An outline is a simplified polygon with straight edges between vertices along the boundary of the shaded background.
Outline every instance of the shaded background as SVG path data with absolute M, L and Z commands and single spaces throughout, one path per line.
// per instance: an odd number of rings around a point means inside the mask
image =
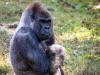
M 66 62 L 63 68 L 65 72 L 65 75 L 100 75 L 100 0 L 41 0 L 41 2 L 45 4 L 45 6 L 49 9 L 52 14 L 54 22 L 54 28 L 56 40 L 56 44 L 57 43 L 64 46 L 66 49 L 68 53 Z M 9 41 L 17 26 L 20 19 L 21 15 L 23 11 L 26 6 L 34 1 L 35 0 L 0 0 L 0 75 L 13 75 L 13 73 L 10 67 L 9 62 Z

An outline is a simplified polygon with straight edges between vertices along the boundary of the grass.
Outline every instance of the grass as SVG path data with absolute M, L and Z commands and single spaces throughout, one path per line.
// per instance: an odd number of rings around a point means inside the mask
M 51 11 L 53 17 L 54 23 L 54 28 L 56 39 L 56 43 L 63 45 L 66 49 L 68 54 L 66 62 L 63 68 L 65 72 L 65 75 L 98 75 L 100 74 L 99 69 L 100 71 L 100 34 L 99 36 L 100 30 L 100 18 L 99 11 L 93 10 L 91 8 L 99 3 L 100 2 L 89 0 L 85 1 L 79 0 L 61 0 L 63 1 L 57 0 L 44 0 L 42 1 L 49 9 L 53 9 Z M 17 21 L 19 21 L 21 14 L 24 9 L 32 0 L 27 1 L 23 0 L 19 1 L 15 0 L 6 1 L 0 0 L 0 23 L 11 23 Z M 10 33 L 9 31 L 12 31 L 9 29 L 3 30 L 1 27 L 0 32 L 0 41 L 3 41 L 1 42 L 0 43 L 0 75 L 4 75 L 8 74 L 12 75 L 13 73 L 11 69 L 10 70 L 9 59 L 9 53 L 8 49 L 9 45 L 8 46 Z M 3 9 L 5 8 L 6 10 Z

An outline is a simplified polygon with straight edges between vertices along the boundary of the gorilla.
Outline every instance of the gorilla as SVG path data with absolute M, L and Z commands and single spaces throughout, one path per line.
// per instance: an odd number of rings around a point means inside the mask
M 22 14 L 19 24 L 10 42 L 10 60 L 12 68 L 14 72 L 14 75 L 51 75 L 52 71 L 50 70 L 51 68 L 52 63 L 51 60 L 48 55 L 48 52 L 45 51 L 46 47 L 47 46 L 47 47 L 55 43 L 55 41 L 53 29 L 53 23 L 51 15 L 47 8 L 44 7 L 41 3 L 37 2 L 36 2 L 32 4 L 31 4 L 26 8 Z M 45 47 L 43 47 L 44 45 Z
M 54 44 L 50 46 L 49 45 L 46 51 L 47 52 L 49 59 L 50 57 L 51 65 L 51 69 L 50 69 L 52 73 L 49 75 L 64 75 L 64 73 L 61 67 L 63 65 L 66 58 L 66 50 L 63 46 L 56 44 Z

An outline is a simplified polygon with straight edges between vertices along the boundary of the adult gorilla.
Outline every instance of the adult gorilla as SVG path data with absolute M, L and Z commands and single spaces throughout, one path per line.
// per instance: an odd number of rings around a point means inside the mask
M 46 8 L 44 8 L 42 4 L 38 2 L 35 3 L 30 5 L 29 4 L 28 8 L 26 8 L 22 15 L 19 25 L 16 30 L 16 31 L 11 40 L 10 45 L 10 58 L 12 67 L 14 71 L 15 75 L 46 75 L 50 72 L 51 62 L 49 58 L 47 56 L 45 52 L 45 51 L 40 48 L 40 45 L 42 41 L 44 41 L 46 42 L 42 44 L 50 45 L 54 43 L 54 39 L 53 28 L 52 20 L 51 16 L 49 12 Z

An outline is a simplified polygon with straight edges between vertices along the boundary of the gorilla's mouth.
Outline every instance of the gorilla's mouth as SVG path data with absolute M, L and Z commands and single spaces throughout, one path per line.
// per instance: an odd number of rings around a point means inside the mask
M 49 39 L 50 35 L 51 34 L 39 34 L 39 40 L 45 40 Z
M 41 34 L 41 38 L 44 39 L 48 39 L 50 35 L 48 34 Z

